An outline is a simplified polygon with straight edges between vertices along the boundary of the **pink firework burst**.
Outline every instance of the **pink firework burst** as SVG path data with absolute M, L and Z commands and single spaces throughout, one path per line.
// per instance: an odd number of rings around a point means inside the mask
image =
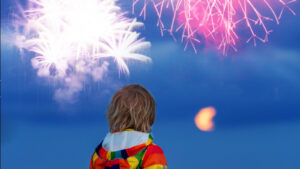
M 197 52 L 197 45 L 204 40 L 206 45 L 211 44 L 225 55 L 230 48 L 236 51 L 237 42 L 243 39 L 247 34 L 248 36 L 245 40 L 247 43 L 251 41 L 256 45 L 257 41 L 267 42 L 269 35 L 272 31 L 269 22 L 276 22 L 278 25 L 284 11 L 288 10 L 295 16 L 295 12 L 288 6 L 297 0 L 213 0 L 144 0 L 142 9 L 138 15 L 146 17 L 146 9 L 149 4 L 153 6 L 158 18 L 157 24 L 160 28 L 162 36 L 166 30 L 174 37 L 174 32 L 181 31 L 181 41 L 185 43 L 185 50 L 188 45 L 192 46 L 195 52 Z M 172 19 L 167 19 L 168 23 L 165 22 L 164 15 L 168 13 L 166 9 L 172 10 Z M 133 0 L 133 12 L 135 12 L 136 5 L 143 0 Z M 169 25 L 168 27 L 164 25 Z

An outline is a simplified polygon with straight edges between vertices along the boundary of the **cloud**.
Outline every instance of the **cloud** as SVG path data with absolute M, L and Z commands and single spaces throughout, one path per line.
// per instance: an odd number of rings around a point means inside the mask
M 61 80 L 61 83 L 62 87 L 57 89 L 56 90 L 54 96 L 55 100 L 59 102 L 63 102 L 72 103 L 76 102 L 76 98 L 75 96 L 83 89 L 84 85 L 84 84 L 88 84 L 89 80 L 89 76 L 91 76 L 94 82 L 98 82 L 103 80 L 105 76 L 108 72 L 108 68 L 109 64 L 108 62 L 103 62 L 100 67 L 98 64 L 90 65 L 92 64 L 85 64 L 82 62 L 84 61 L 80 62 L 79 66 L 76 66 L 77 69 L 77 73 L 72 73 L 68 75 Z
M 6 49 L 16 47 L 22 46 L 20 45 L 22 44 L 17 42 L 22 42 L 22 37 L 17 35 L 17 33 L 13 31 L 6 26 L 2 26 L 4 27 L 1 27 L 1 47 Z M 16 37 L 18 37 L 21 39 L 16 40 Z

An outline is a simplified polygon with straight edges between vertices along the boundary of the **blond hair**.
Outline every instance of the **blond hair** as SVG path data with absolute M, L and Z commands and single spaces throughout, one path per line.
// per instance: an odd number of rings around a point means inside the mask
M 120 130 L 121 131 L 127 129 L 133 129 L 137 131 L 146 132 L 151 132 L 151 126 L 153 125 L 155 118 L 155 101 L 149 91 L 140 85 L 135 84 L 125 86 L 116 92 L 113 97 L 109 105 L 107 113 L 107 118 L 109 122 L 110 131 L 112 132 L 116 130 Z

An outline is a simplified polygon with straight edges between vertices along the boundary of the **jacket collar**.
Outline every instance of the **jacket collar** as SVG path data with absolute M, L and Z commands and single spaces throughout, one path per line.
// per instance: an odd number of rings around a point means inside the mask
M 147 148 L 147 146 L 151 144 L 153 141 L 153 137 L 148 133 L 139 132 L 132 129 L 127 129 L 123 131 L 118 131 L 111 133 L 109 133 L 106 137 L 113 137 L 115 136 L 111 136 L 116 134 L 120 135 L 124 134 L 124 138 L 126 138 L 126 132 L 127 134 L 129 133 L 133 135 L 129 137 L 134 137 L 136 132 L 138 133 L 136 134 L 146 134 L 147 138 L 145 139 L 147 140 L 140 144 L 138 144 L 128 148 L 122 149 L 115 151 L 110 151 L 106 150 L 103 146 L 104 141 L 106 141 L 105 139 L 101 142 L 95 150 L 99 157 L 104 160 L 108 160 L 121 159 L 121 158 L 126 159 L 129 157 L 134 156 L 140 152 Z M 118 138 L 119 140 L 122 136 Z

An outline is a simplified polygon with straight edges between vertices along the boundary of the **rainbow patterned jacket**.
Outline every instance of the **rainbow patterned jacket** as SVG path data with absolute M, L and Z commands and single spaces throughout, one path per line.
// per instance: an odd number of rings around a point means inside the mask
M 153 143 L 153 139 L 150 133 L 143 133 L 143 137 L 135 139 L 136 140 L 144 141 L 143 143 L 127 147 L 129 148 L 119 150 L 109 151 L 104 148 L 103 144 L 105 144 L 105 139 L 99 144 L 95 150 L 94 154 L 92 156 L 89 169 L 167 169 L 167 164 L 166 159 L 161 148 L 157 145 Z M 123 134 L 127 131 L 128 132 L 132 131 L 130 136 L 134 136 L 134 132 L 138 133 L 137 131 L 133 131 L 128 129 L 116 134 Z M 128 136 L 122 137 L 118 137 L 119 140 L 111 139 L 116 142 L 120 142 L 120 138 L 128 138 Z M 122 142 L 117 144 L 124 145 Z M 131 143 L 126 143 L 129 144 Z

